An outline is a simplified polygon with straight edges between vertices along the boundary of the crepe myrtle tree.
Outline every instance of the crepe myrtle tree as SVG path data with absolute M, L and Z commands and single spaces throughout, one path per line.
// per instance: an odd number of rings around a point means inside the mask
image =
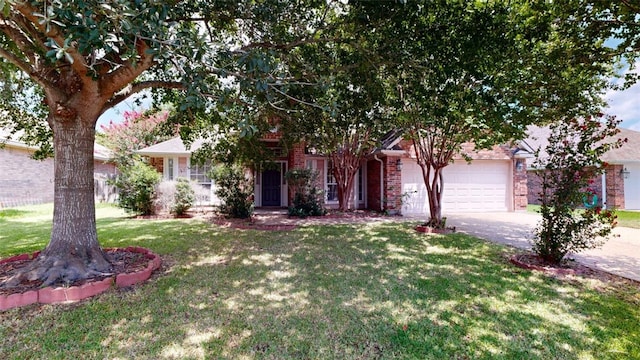
M 323 154 L 331 161 L 331 175 L 335 178 L 338 204 L 339 211 L 348 211 L 352 197 L 355 178 L 364 160 L 377 145 L 376 140 L 382 136 L 389 123 L 385 123 L 379 113 L 381 109 L 376 99 L 380 99 L 375 92 L 376 82 L 371 79 L 377 75 L 369 72 L 369 80 L 357 86 L 351 79 L 343 78 L 343 82 L 337 81 L 333 83 L 326 93 L 324 101 L 330 98 L 335 105 L 330 107 L 331 111 L 306 111 L 304 115 L 307 121 L 296 121 L 298 132 L 287 128 L 288 136 L 299 134 L 315 152 Z M 363 73 L 362 78 L 367 78 Z
M 561 262 L 569 252 L 578 252 L 599 246 L 609 237 L 616 224 L 615 209 L 604 209 L 591 201 L 595 193 L 591 186 L 593 179 L 605 171 L 607 164 L 600 159 L 608 151 L 622 146 L 628 139 L 617 138 L 619 120 L 609 116 L 604 117 L 600 114 L 598 116 L 557 122 L 550 125 L 551 134 L 548 145 L 543 149 L 537 149 L 535 167 L 541 169 L 540 175 L 542 187 L 539 195 L 542 219 L 535 230 L 536 236 L 533 242 L 534 251 L 545 261 L 556 264 Z
M 154 112 L 125 111 L 123 115 L 123 122 L 116 122 L 110 121 L 109 125 L 101 125 L 102 133 L 97 134 L 101 143 L 107 147 L 113 152 L 112 159 L 120 169 L 131 165 L 136 158 L 136 151 L 141 149 L 161 142 L 167 140 L 176 135 L 176 131 L 165 125 L 169 114 L 168 110 Z
M 403 9 L 388 3 L 374 5 L 365 1 L 357 1 L 352 4 L 359 9 L 361 19 L 373 29 L 371 43 L 383 60 L 387 81 L 388 106 L 393 115 L 391 119 L 412 143 L 416 159 L 421 168 L 429 197 L 430 214 L 426 224 L 438 228 L 444 226 L 442 215 L 442 198 L 444 191 L 443 169 L 459 156 L 468 160 L 471 154 L 462 153 L 464 143 L 473 143 L 476 149 L 487 149 L 523 137 L 528 124 L 544 124 L 552 120 L 585 116 L 599 109 L 602 104 L 601 93 L 608 87 L 607 79 L 613 75 L 614 49 L 605 47 L 602 37 L 610 33 L 599 29 L 584 9 L 553 2 L 500 1 L 486 2 L 441 2 L 419 1 L 405 3 Z M 590 9 L 588 1 L 575 0 L 573 4 L 579 3 Z M 578 15 L 583 21 L 576 21 Z
M 357 6 L 344 16 L 347 20 L 334 25 L 333 33 L 340 38 L 339 42 L 320 44 L 306 50 L 305 55 L 312 59 L 313 73 L 323 73 L 332 80 L 324 86 L 307 91 L 298 96 L 307 100 L 298 104 L 298 111 L 279 114 L 280 124 L 283 129 L 283 140 L 288 143 L 298 142 L 302 139 L 308 148 L 327 157 L 332 164 L 328 170 L 335 180 L 338 211 L 348 211 L 353 204 L 353 189 L 356 176 L 364 160 L 377 145 L 377 140 L 394 126 L 382 116 L 385 111 L 384 63 L 371 43 L 372 39 L 369 23 L 358 21 L 360 14 Z M 315 103 L 322 106 L 308 106 Z
M 35 98 L 36 107 L 42 105 L 47 114 L 44 121 L 28 108 L 30 104 L 2 101 L 0 105 L 16 114 L 22 111 L 25 115 L 2 120 L 6 124 L 27 130 L 38 128 L 41 142 L 46 144 L 51 133 L 55 173 L 54 215 L 50 241 L 34 262 L 3 285 L 12 287 L 24 280 L 43 280 L 45 285 L 61 281 L 67 282 L 112 272 L 112 266 L 98 243 L 93 192 L 93 151 L 96 121 L 101 114 L 134 94 L 156 88 L 155 98 L 177 102 L 184 123 L 200 114 L 214 114 L 229 103 L 242 102 L 250 106 L 252 101 L 261 97 L 275 103 L 287 98 L 287 87 L 299 80 L 298 74 L 288 73 L 286 64 L 296 47 L 323 40 L 321 31 L 335 5 L 324 1 L 272 2 L 235 1 L 215 2 L 194 0 L 157 2 L 126 0 L 107 2 L 95 0 L 48 0 L 42 1 L 0 0 L 0 70 L 7 75 L 0 80 L 4 88 L 23 89 Z

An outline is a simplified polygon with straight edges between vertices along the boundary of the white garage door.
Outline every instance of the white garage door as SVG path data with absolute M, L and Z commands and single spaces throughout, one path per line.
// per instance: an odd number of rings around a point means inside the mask
M 628 178 L 624 179 L 624 189 L 625 205 L 625 209 L 634 210 L 640 210 L 640 164 L 633 163 L 624 165 L 629 173 Z
M 510 177 L 511 167 L 509 161 L 484 160 L 477 160 L 468 165 L 465 161 L 457 162 L 446 167 L 443 172 L 444 179 L 443 214 L 459 212 L 510 211 L 511 185 Z M 429 214 L 429 208 L 426 187 L 423 181 L 420 167 L 415 162 L 405 160 L 402 171 L 402 188 L 404 196 L 402 210 L 403 214 Z

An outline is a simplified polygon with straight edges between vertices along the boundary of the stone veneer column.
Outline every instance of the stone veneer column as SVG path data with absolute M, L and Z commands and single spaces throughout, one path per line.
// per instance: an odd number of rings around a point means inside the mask
M 625 209 L 624 190 L 624 179 L 621 173 L 624 165 L 608 165 L 606 168 L 606 173 L 605 177 L 606 183 L 606 205 L 608 209 Z
M 401 157 L 389 157 L 389 156 L 384 159 L 385 164 L 384 185 L 385 209 L 393 212 L 397 212 L 401 210 L 402 192 L 401 171 L 397 166 L 397 161 Z
M 526 166 L 526 159 L 514 159 L 513 164 L 513 187 L 514 211 L 524 211 L 527 209 L 528 201 L 528 180 Z M 520 170 L 518 170 L 518 165 L 520 165 Z
M 306 165 L 305 151 L 305 147 L 304 143 L 298 143 L 293 145 L 293 147 L 289 153 L 287 166 L 287 170 L 300 169 L 304 169 Z M 287 189 L 288 195 L 288 202 L 287 206 L 293 203 L 293 198 L 294 194 L 292 193 L 290 188 Z

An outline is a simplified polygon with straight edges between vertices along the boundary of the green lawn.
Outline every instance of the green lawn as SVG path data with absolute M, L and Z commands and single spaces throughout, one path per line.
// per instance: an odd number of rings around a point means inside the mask
M 624 227 L 635 228 L 640 229 L 640 211 L 633 211 L 617 210 L 616 214 L 618 217 L 618 226 Z M 530 212 L 539 212 L 540 206 L 538 205 L 528 205 L 527 210 Z
M 629 211 L 619 210 L 615 212 L 617 213 L 619 226 L 634 228 L 640 229 L 640 211 Z
M 427 236 L 415 233 L 409 223 L 304 227 L 290 232 L 266 232 L 223 229 L 199 220 L 137 220 L 124 218 L 118 210 L 104 206 L 98 210 L 98 230 L 102 244 L 107 247 L 134 245 L 145 246 L 162 255 L 166 264 L 149 283 L 127 289 L 113 289 L 93 299 L 75 305 L 33 306 L 0 313 L 0 346 L 2 358 L 93 359 L 196 359 L 211 358 L 244 359 L 640 359 L 640 296 L 637 289 L 614 290 L 592 281 L 565 282 L 513 267 L 505 259 L 510 250 L 463 235 Z M 50 217 L 42 206 L 0 213 L 0 257 L 42 248 L 47 240 Z

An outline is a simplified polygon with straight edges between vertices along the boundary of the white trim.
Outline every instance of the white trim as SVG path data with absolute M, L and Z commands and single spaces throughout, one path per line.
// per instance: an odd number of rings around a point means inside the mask
M 382 150 L 377 153 L 388 156 L 402 156 L 408 153 L 404 150 Z
M 174 181 L 178 178 L 179 170 L 179 158 L 177 157 L 163 157 L 163 177 L 165 180 Z M 173 169 L 173 178 L 170 177 L 169 170 L 170 166 L 169 165 L 170 160 L 172 160 Z
M 602 185 L 601 190 L 602 202 L 603 206 L 602 207 L 603 209 L 607 209 L 607 196 L 606 177 L 606 169 L 602 174 Z
M 328 205 L 335 205 L 339 204 L 339 200 L 328 200 L 327 195 L 328 197 L 329 191 L 327 178 L 328 176 L 328 163 L 332 160 L 328 157 L 325 157 L 324 166 L 323 186 L 324 190 L 324 203 Z M 337 189 L 336 190 L 336 197 L 337 195 Z M 337 188 L 337 183 L 336 182 L 336 186 Z
M 288 162 L 285 160 L 277 160 L 272 162 L 275 163 L 280 164 L 280 184 L 281 190 L 280 207 L 289 207 L 288 198 L 288 185 L 286 181 L 285 174 L 288 169 Z M 255 170 L 254 191 L 254 207 L 262 207 L 262 187 L 263 183 L 262 176 L 264 171 L 261 167 Z

